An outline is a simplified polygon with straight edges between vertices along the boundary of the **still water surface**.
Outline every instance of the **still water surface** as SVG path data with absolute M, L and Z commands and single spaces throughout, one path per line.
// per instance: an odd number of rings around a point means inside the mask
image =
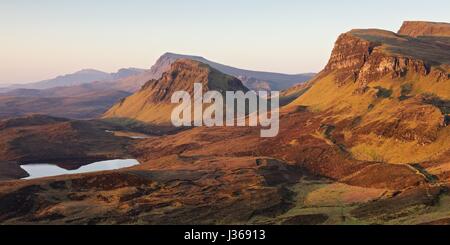
M 34 179 L 38 178 L 55 176 L 71 174 L 75 174 L 95 172 L 100 171 L 115 170 L 129 167 L 141 164 L 137 160 L 133 159 L 115 159 L 117 160 L 112 160 L 97 162 L 83 166 L 75 170 L 67 170 L 56 165 L 50 164 L 33 164 L 21 165 L 20 167 L 26 171 L 30 176 L 22 179 Z

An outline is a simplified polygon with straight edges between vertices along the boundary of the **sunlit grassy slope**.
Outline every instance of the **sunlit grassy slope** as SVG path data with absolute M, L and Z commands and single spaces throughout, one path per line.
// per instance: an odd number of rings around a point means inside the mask
M 319 113 L 326 113 L 330 115 L 324 119 L 324 123 L 338 123 L 348 121 L 357 121 L 357 123 L 346 127 L 343 131 L 345 143 L 353 157 L 360 160 L 394 163 L 411 163 L 435 160 L 450 150 L 450 128 L 441 126 L 448 109 L 447 105 L 450 100 L 450 80 L 437 82 L 427 77 L 411 73 L 404 77 L 393 79 L 387 76 L 379 80 L 369 83 L 367 92 L 363 94 L 355 93 L 359 83 L 349 81 L 340 86 L 336 83 L 333 72 L 318 80 L 301 96 L 286 107 L 306 106 L 309 110 Z M 424 100 L 428 97 L 436 98 L 441 104 L 433 104 Z M 418 135 L 406 140 L 401 138 L 410 133 Z M 425 142 L 420 137 L 432 139 Z

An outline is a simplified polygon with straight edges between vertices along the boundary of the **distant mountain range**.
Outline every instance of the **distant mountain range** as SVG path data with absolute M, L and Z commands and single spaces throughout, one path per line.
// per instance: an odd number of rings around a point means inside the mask
M 118 101 L 133 93 L 139 91 L 144 84 L 160 79 L 170 68 L 172 64 L 181 59 L 197 61 L 206 64 L 220 72 L 240 79 L 246 87 L 255 90 L 282 90 L 304 82 L 311 78 L 314 74 L 307 74 L 291 75 L 276 73 L 251 71 L 235 68 L 210 61 L 202 57 L 167 53 L 160 57 L 150 69 L 128 68 L 121 69 L 114 73 L 108 73 L 92 69 L 85 69 L 71 74 L 63 75 L 52 79 L 26 84 L 13 85 L 0 89 L 0 101 L 4 103 L 0 107 L 1 111 L 0 118 L 6 118 L 12 116 L 18 116 L 39 113 L 55 116 L 82 119 L 99 117 Z
M 89 83 L 97 81 L 101 81 L 108 82 L 128 77 L 139 74 L 145 71 L 144 69 L 134 68 L 124 68 L 119 70 L 115 73 L 108 73 L 101 71 L 93 69 L 84 69 L 71 74 L 63 75 L 59 76 L 55 78 L 26 84 L 20 84 L 8 86 L 6 89 L 10 90 L 22 88 L 29 89 L 46 89 L 58 87 L 63 87 L 74 86 L 82 84 Z
M 25 84 L 18 84 L 0 88 L 0 92 L 8 92 L 17 89 L 46 89 L 58 87 L 69 87 L 94 82 L 101 82 L 108 83 L 108 85 L 117 90 L 123 90 L 129 92 L 135 92 L 144 84 L 149 80 L 161 78 L 162 74 L 167 71 L 172 63 L 179 59 L 189 59 L 202 62 L 223 73 L 239 78 L 243 83 L 247 87 L 254 90 L 283 90 L 311 79 L 314 73 L 309 73 L 292 75 L 277 73 L 253 71 L 241 69 L 221 64 L 211 61 L 199 56 L 195 56 L 170 53 L 164 53 L 150 69 L 128 68 L 119 69 L 116 73 L 107 73 L 102 71 L 91 69 L 86 69 L 70 74 L 59 76 L 55 78 L 42 81 Z

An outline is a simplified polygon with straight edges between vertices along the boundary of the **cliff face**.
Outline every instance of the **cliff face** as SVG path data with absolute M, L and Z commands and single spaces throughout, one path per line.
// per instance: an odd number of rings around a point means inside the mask
M 339 83 L 341 83 L 348 79 L 354 80 L 358 80 L 359 72 L 365 63 L 368 59 L 373 50 L 376 46 L 376 44 L 362 39 L 346 33 L 341 35 L 336 42 L 329 61 L 327 65 L 324 70 L 326 72 L 337 72 L 337 76 L 336 78 Z
M 450 37 L 450 24 L 448 23 L 440 23 L 420 21 L 405 21 L 398 32 L 398 34 L 403 35 L 412 36 L 410 37 L 429 36 L 445 36 Z
M 335 73 L 336 81 L 341 87 L 347 81 L 356 82 L 361 85 L 357 92 L 364 92 L 369 82 L 376 81 L 387 76 L 393 79 L 405 77 L 409 74 L 415 74 L 421 76 L 428 76 L 428 79 L 438 81 L 449 78 L 449 74 L 446 65 L 450 56 L 449 46 L 440 40 L 421 40 L 413 38 L 404 38 L 394 33 L 380 30 L 353 30 L 340 36 L 337 40 L 329 61 L 322 73 Z
M 357 74 L 357 81 L 360 86 L 357 92 L 364 93 L 367 89 L 368 83 L 381 79 L 385 76 L 388 76 L 393 79 L 404 77 L 409 73 L 416 74 L 420 76 L 427 76 L 430 72 L 430 67 L 424 61 L 415 59 L 414 58 L 393 56 L 387 55 L 378 49 L 373 51 L 366 61 L 359 70 Z

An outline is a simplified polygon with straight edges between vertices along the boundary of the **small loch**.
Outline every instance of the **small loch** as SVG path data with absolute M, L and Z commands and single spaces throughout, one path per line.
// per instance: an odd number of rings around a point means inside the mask
M 106 133 L 112 134 L 118 137 L 127 137 L 133 139 L 148 139 L 149 137 L 148 135 L 140 133 L 132 132 L 121 131 L 117 131 L 105 130 Z
M 130 167 L 135 166 L 140 164 L 137 160 L 133 159 L 118 159 L 114 160 L 102 161 L 86 165 L 74 170 L 69 170 L 65 169 L 53 164 L 31 164 L 21 165 L 20 167 L 28 173 L 30 177 L 23 178 L 25 180 L 64 175 L 87 173 L 112 170 L 116 170 Z

